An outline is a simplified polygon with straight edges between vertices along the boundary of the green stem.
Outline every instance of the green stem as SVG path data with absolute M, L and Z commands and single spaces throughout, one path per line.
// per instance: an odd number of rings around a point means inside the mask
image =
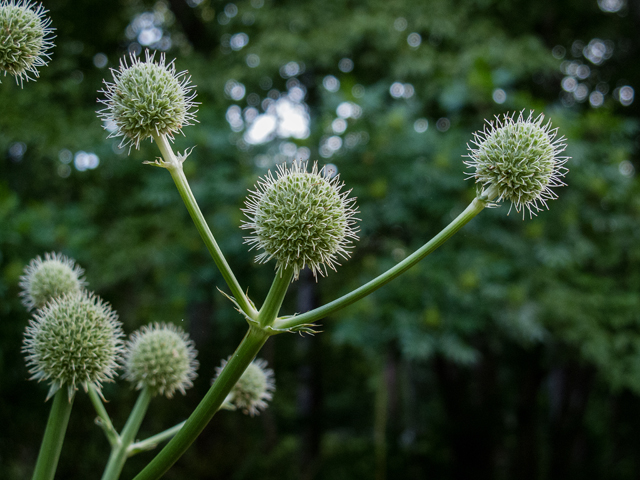
M 130 457 L 143 451 L 150 450 L 156 447 L 160 443 L 173 437 L 183 426 L 185 423 L 184 421 L 160 433 L 141 441 L 131 444 L 128 449 L 128 456 Z
M 277 271 L 273 282 L 263 305 L 260 310 L 259 315 L 257 320 L 261 327 L 270 326 L 276 318 L 280 310 L 283 301 L 293 276 L 294 269 L 292 268 Z
M 127 459 L 129 446 L 132 444 L 143 420 L 152 397 L 150 390 L 145 386 L 141 391 L 134 407 L 120 435 L 120 442 L 112 448 L 110 457 L 101 480 L 117 480 Z
M 302 314 L 276 320 L 274 324 L 275 329 L 288 329 L 315 322 L 367 296 L 397 277 L 406 271 L 435 250 L 486 207 L 493 194 L 492 191 L 475 198 L 467 208 L 446 227 L 426 244 L 404 260 L 366 284 L 339 298 L 318 308 Z
M 228 394 L 269 337 L 265 331 L 254 326 L 250 326 L 249 330 L 240 344 L 206 395 L 176 435 L 140 473 L 133 480 L 154 480 L 159 478 L 182 456 L 197 437 L 203 430 L 220 407 Z
M 65 386 L 57 391 L 54 397 L 53 402 L 33 475 L 31 480 L 52 480 L 55 474 L 64 439 L 75 395 L 70 398 L 68 396 L 68 390 Z
M 227 262 L 204 218 L 195 198 L 190 188 L 182 166 L 182 161 L 175 156 L 165 135 L 153 136 L 165 161 L 163 166 L 169 170 L 182 199 L 188 211 L 205 244 L 218 268 L 222 274 L 236 301 L 245 314 L 253 319 L 257 318 L 257 312 L 243 291 L 233 272 Z
M 96 422 L 103 430 L 109 442 L 112 447 L 120 442 L 120 438 L 117 432 L 113 426 L 110 418 L 102 402 L 102 400 L 95 386 L 90 385 L 88 389 L 88 393 L 91 401 L 98 415 Z

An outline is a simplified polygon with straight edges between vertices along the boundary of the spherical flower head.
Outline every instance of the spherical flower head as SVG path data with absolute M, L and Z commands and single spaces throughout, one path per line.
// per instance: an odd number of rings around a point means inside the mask
M 184 396 L 186 389 L 193 387 L 193 381 L 197 376 L 196 371 L 199 365 L 196 359 L 197 352 L 194 347 L 194 343 L 184 331 L 172 324 L 156 323 L 144 327 L 132 334 L 126 345 L 124 360 L 125 373 L 124 378 L 133 383 L 138 390 L 146 386 L 153 395 L 164 395 L 170 399 L 176 390 L 180 391 Z
M 258 414 L 267 408 L 267 401 L 272 400 L 272 394 L 275 390 L 275 384 L 274 373 L 272 369 L 267 368 L 267 361 L 260 359 L 255 359 L 247 368 L 229 394 L 225 402 L 226 408 L 233 409 L 239 409 L 244 413 L 253 416 Z M 221 366 L 216 368 L 216 376 L 212 383 L 216 380 L 228 362 L 223 360 Z
M 119 358 L 123 351 L 122 328 L 117 315 L 108 304 L 92 293 L 81 291 L 53 299 L 46 306 L 35 313 L 26 330 L 23 349 L 33 379 L 40 381 L 48 380 L 52 383 L 47 398 L 66 385 L 70 399 L 80 384 L 86 391 L 89 385 L 93 385 L 100 391 L 102 382 L 111 381 L 118 367 Z
M 131 53 L 128 64 L 126 57 L 122 59 L 118 70 L 112 69 L 113 83 L 105 81 L 105 87 L 101 92 L 107 97 L 98 101 L 107 107 L 97 113 L 105 122 L 105 128 L 112 130 L 110 137 L 124 136 L 120 147 L 128 145 L 138 148 L 142 141 L 154 135 L 159 136 L 165 135 L 172 139 L 175 133 L 182 133 L 183 126 L 190 125 L 195 121 L 195 95 L 194 86 L 190 84 L 191 79 L 185 71 L 176 74 L 174 61 L 166 63 L 164 54 L 160 55 L 159 61 L 155 62 L 155 53 L 151 55 L 147 49 L 145 62 Z
M 42 308 L 52 299 L 67 294 L 79 293 L 87 285 L 83 276 L 84 270 L 75 264 L 73 260 L 61 254 L 52 252 L 45 254 L 44 261 L 38 256 L 28 264 L 20 281 L 22 302 L 29 310 Z
M 344 184 L 339 182 L 339 176 L 330 177 L 330 173 L 323 168 L 319 173 L 316 163 L 309 173 L 305 164 L 294 162 L 290 168 L 285 164 L 278 166 L 277 179 L 272 176 L 271 172 L 257 183 L 245 202 L 246 207 L 243 211 L 248 218 L 240 228 L 252 230 L 253 235 L 245 238 L 245 243 L 264 251 L 256 257 L 256 262 L 263 263 L 275 258 L 278 271 L 293 268 L 293 278 L 297 279 L 301 270 L 306 266 L 312 270 L 314 276 L 327 274 L 327 266 L 335 271 L 338 256 L 347 259 L 353 246 L 352 241 L 357 239 L 355 199 L 348 197 L 350 191 L 340 192 Z
M 29 0 L 0 0 L 0 70 L 13 76 L 22 87 L 23 81 L 33 80 L 39 76 L 38 67 L 46 66 L 50 56 L 49 50 L 53 47 L 52 37 L 51 19 L 45 16 L 47 10 L 40 4 L 33 3 Z
M 569 171 L 563 166 L 569 157 L 558 156 L 566 149 L 565 137 L 557 138 L 557 129 L 552 129 L 550 121 L 544 124 L 544 114 L 534 118 L 532 113 L 525 119 L 522 111 L 516 118 L 516 114 L 505 114 L 502 118 L 495 116 L 495 122 L 488 121 L 483 131 L 474 133 L 474 144 L 477 148 L 468 147 L 470 152 L 467 156 L 470 160 L 463 162 L 474 171 L 467 172 L 468 178 L 472 178 L 486 190 L 492 192 L 497 202 L 505 200 L 510 202 L 517 212 L 528 210 L 531 217 L 544 207 L 548 209 L 547 201 L 558 197 L 552 188 L 566 185 L 560 180 Z

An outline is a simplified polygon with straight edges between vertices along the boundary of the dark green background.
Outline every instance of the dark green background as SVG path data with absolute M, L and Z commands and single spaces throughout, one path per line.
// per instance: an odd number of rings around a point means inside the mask
M 110 71 L 94 66 L 95 54 L 104 53 L 113 69 L 131 44 L 124 31 L 138 14 L 169 9 L 174 20 L 160 26 L 174 41 L 167 55 L 192 74 L 200 102 L 199 125 L 187 127 L 174 145 L 180 150 L 197 145 L 184 167 L 195 195 L 241 284 L 259 304 L 271 283 L 273 264 L 256 266 L 242 241 L 241 209 L 246 191 L 268 167 L 278 160 L 282 141 L 308 147 L 313 160 L 335 163 L 361 210 L 361 238 L 351 260 L 316 283 L 307 274 L 292 286 L 283 310 L 290 314 L 330 300 L 379 274 L 436 234 L 474 197 L 474 186 L 464 179 L 462 159 L 473 133 L 496 114 L 527 109 L 544 112 L 567 138 L 570 172 L 551 209 L 524 221 L 506 206 L 486 211 L 420 265 L 364 301 L 322 322 L 322 333 L 312 338 L 289 335 L 271 339 L 261 354 L 276 371 L 277 391 L 269 409 L 257 419 L 222 411 L 165 478 L 268 479 L 484 479 L 593 478 L 632 479 L 640 477 L 640 223 L 640 184 L 628 165 L 638 167 L 638 100 L 625 108 L 612 95 L 623 84 L 639 89 L 640 5 L 632 0 L 619 13 L 603 13 L 595 0 L 530 1 L 516 0 L 274 1 L 238 1 L 236 16 L 225 16 L 226 2 L 58 1 L 46 1 L 57 37 L 51 64 L 21 90 L 9 76 L 0 84 L 0 479 L 29 478 L 49 411 L 45 386 L 30 382 L 20 349 L 28 314 L 19 302 L 18 278 L 29 259 L 48 251 L 64 252 L 85 268 L 90 287 L 116 308 L 128 334 L 149 321 L 176 322 L 189 331 L 199 350 L 200 375 L 188 396 L 154 400 L 140 435 L 151 435 L 184 419 L 206 391 L 219 361 L 232 353 L 247 325 L 216 288 L 225 288 L 166 171 L 141 165 L 159 154 L 150 141 L 129 155 L 119 152 L 96 116 L 98 91 Z M 296 78 L 305 88 L 312 130 L 308 139 L 276 139 L 265 145 L 246 147 L 224 118 L 229 105 L 247 106 L 247 96 L 237 102 L 225 95 L 225 84 L 232 78 L 263 99 L 288 89 L 279 69 L 293 60 L 305 68 Z M 109 452 L 86 395 L 80 393 L 74 406 L 57 478 L 98 479 Z M 591 67 L 584 85 L 609 87 L 602 108 L 568 100 L 561 87 L 563 61 L 575 61 Z M 342 101 L 354 101 L 363 109 L 341 137 L 355 132 L 360 142 L 325 159 L 318 152 Z M 120 381 L 103 389 L 116 427 L 121 428 L 135 400 L 135 391 Z M 59 152 L 96 152 L 101 164 L 92 171 L 65 170 Z M 594 38 L 613 41 L 613 55 L 599 66 L 588 62 L 580 48 Z M 131 478 L 152 457 L 147 452 L 128 461 L 122 478 Z M 410 83 L 416 92 L 409 98 L 393 99 L 388 89 L 395 82 Z M 246 32 L 250 43 L 237 52 L 228 47 L 228 35 Z M 326 74 L 340 79 L 340 89 L 332 94 L 321 85 Z M 420 134 L 412 127 L 418 117 L 429 120 L 429 130 Z M 491 97 L 497 87 L 507 92 L 507 102 L 497 105 Z M 337 67 L 344 57 L 353 60 L 354 70 L 344 73 Z M 411 49 L 406 36 L 419 32 L 423 43 Z M 249 53 L 261 57 L 257 68 L 246 66 Z M 451 121 L 447 132 L 435 128 L 440 117 Z M 393 23 L 402 16 L 408 25 L 402 32 Z M 354 85 L 364 86 L 364 96 L 353 97 Z

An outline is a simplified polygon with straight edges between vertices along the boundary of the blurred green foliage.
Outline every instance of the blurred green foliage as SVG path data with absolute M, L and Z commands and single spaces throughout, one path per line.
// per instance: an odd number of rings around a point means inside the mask
M 424 262 L 364 301 L 323 322 L 323 333 L 315 337 L 281 336 L 269 341 L 262 354 L 276 371 L 277 392 L 270 408 L 258 419 L 223 411 L 165 478 L 293 479 L 392 478 L 638 478 L 640 379 L 640 186 L 635 173 L 640 143 L 637 101 L 625 107 L 616 98 L 621 86 L 640 86 L 638 64 L 640 11 L 635 1 L 614 13 L 615 1 L 567 0 L 551 3 L 501 0 L 355 1 L 296 2 L 288 0 L 117 2 L 46 0 L 57 36 L 53 59 L 38 81 L 19 88 L 6 76 L 0 89 L 0 478 L 17 479 L 30 475 L 47 418 L 46 387 L 29 381 L 20 346 L 28 317 L 18 298 L 18 278 L 31 257 L 58 250 L 78 260 L 91 287 L 117 309 L 128 333 L 151 321 L 175 322 L 187 327 L 200 352 L 200 376 L 186 398 L 154 400 L 140 434 L 147 437 L 184 419 L 206 391 L 218 362 L 232 352 L 247 326 L 217 289 L 225 288 L 167 173 L 140 164 L 159 155 L 150 141 L 130 154 L 107 136 L 95 113 L 102 81 L 127 51 L 154 37 L 198 87 L 199 122 L 174 142 L 178 151 L 197 145 L 184 167 L 197 200 L 242 285 L 259 304 L 272 280 L 271 265 L 254 265 L 239 230 L 245 193 L 270 167 L 308 150 L 311 160 L 334 164 L 359 204 L 362 236 L 351 260 L 316 283 L 308 275 L 293 285 L 284 308 L 288 314 L 331 300 L 379 274 L 431 238 L 468 204 L 476 191 L 463 175 L 462 159 L 473 132 L 498 113 L 527 109 L 544 112 L 567 138 L 570 174 L 549 211 L 524 221 L 506 206 L 484 212 Z M 105 465 L 109 451 L 86 395 L 78 395 L 59 467 L 58 478 L 95 478 Z M 298 104 L 310 117 L 306 138 L 275 138 L 255 146 L 246 141 L 250 121 L 232 115 L 254 106 L 258 115 L 297 87 L 305 96 Z M 120 381 L 106 387 L 107 408 L 121 429 L 136 395 Z M 604 97 L 598 109 L 584 96 L 561 89 L 567 76 Z M 611 40 L 612 52 L 599 63 L 588 60 L 590 40 Z M 122 478 L 131 478 L 153 455 L 144 453 L 128 461 Z M 99 165 L 92 169 L 73 161 L 81 151 L 97 154 Z M 344 103 L 357 113 L 335 124 Z M 580 65 L 589 67 L 584 79 L 574 71 Z

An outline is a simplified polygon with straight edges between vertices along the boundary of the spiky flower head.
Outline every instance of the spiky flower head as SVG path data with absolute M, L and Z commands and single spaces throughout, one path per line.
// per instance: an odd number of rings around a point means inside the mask
M 286 164 L 278 165 L 277 179 L 270 172 L 256 184 L 255 188 L 246 199 L 244 212 L 248 218 L 240 228 L 252 230 L 253 235 L 245 238 L 245 243 L 264 251 L 255 257 L 257 262 L 264 263 L 275 257 L 278 271 L 293 268 L 293 278 L 297 279 L 301 270 L 306 266 L 310 268 L 314 276 L 327 274 L 327 266 L 335 271 L 338 256 L 348 259 L 353 241 L 357 239 L 355 199 L 347 197 L 351 191 L 340 192 L 345 183 L 340 183 L 338 175 L 332 177 L 324 168 L 319 171 L 316 162 L 309 173 L 306 164 L 295 162 L 288 168 Z
M 49 51 L 53 46 L 52 37 L 51 19 L 44 16 L 48 12 L 41 3 L 34 3 L 30 0 L 0 0 L 0 70 L 13 76 L 22 87 L 24 81 L 33 80 L 39 76 L 38 67 L 46 66 L 51 57 Z
M 552 129 L 551 122 L 544 123 L 543 113 L 534 118 L 532 111 L 526 119 L 521 111 L 516 117 L 515 111 L 512 115 L 495 116 L 495 122 L 488 120 L 484 130 L 474 133 L 474 144 L 477 148 L 468 147 L 470 153 L 466 156 L 470 160 L 463 162 L 474 171 L 467 172 L 468 178 L 474 178 L 477 184 L 493 194 L 497 202 L 509 200 L 517 212 L 528 210 L 531 217 L 544 207 L 548 209 L 547 201 L 557 198 L 557 194 L 551 188 L 565 186 L 561 179 L 569 171 L 563 166 L 569 157 L 559 156 L 566 148 L 565 137 L 557 138 L 557 129 Z
M 59 253 L 45 253 L 44 261 L 39 256 L 32 260 L 25 268 L 24 273 L 20 278 L 20 282 L 22 302 L 29 310 L 42 308 L 52 299 L 66 294 L 77 293 L 87 284 L 83 276 L 84 271 L 73 260 Z
M 267 368 L 267 362 L 262 359 L 255 359 L 247 368 L 233 388 L 225 400 L 223 407 L 232 410 L 239 409 L 244 413 L 253 416 L 258 414 L 267 408 L 267 401 L 272 400 L 272 394 L 275 390 L 275 382 L 273 369 Z M 221 366 L 216 368 L 216 377 L 213 379 L 212 384 L 217 379 L 227 364 L 227 360 L 222 360 Z
M 186 71 L 176 73 L 174 60 L 166 64 L 164 53 L 160 55 L 159 61 L 155 62 L 155 53 L 151 54 L 147 49 L 144 62 L 132 53 L 128 62 L 126 57 L 122 58 L 118 70 L 111 69 L 114 83 L 104 81 L 105 87 L 102 91 L 107 98 L 97 100 L 107 107 L 97 112 L 105 123 L 105 127 L 112 130 L 108 138 L 123 136 L 121 147 L 126 145 L 138 147 L 142 141 L 154 135 L 160 136 L 165 135 L 173 140 L 175 133 L 182 133 L 182 128 L 195 121 L 195 107 L 197 103 L 193 101 L 196 96 L 190 77 Z
M 193 381 L 197 376 L 196 371 L 199 365 L 196 359 L 197 352 L 194 347 L 194 343 L 182 329 L 172 324 L 160 323 L 155 323 L 151 325 L 147 325 L 132 334 L 127 342 L 123 361 L 125 370 L 124 378 L 133 383 L 137 389 L 148 387 L 153 395 L 159 394 L 171 398 L 176 390 L 180 391 L 184 396 L 186 389 L 193 387 Z
M 93 385 L 100 390 L 102 382 L 111 381 L 118 367 L 119 358 L 123 351 L 122 328 L 117 315 L 110 306 L 93 293 L 82 291 L 63 295 L 52 300 L 46 306 L 35 313 L 25 332 L 23 351 L 26 355 L 27 365 L 32 375 L 31 379 L 50 381 L 49 398 L 62 387 L 66 386 L 70 400 L 80 384 L 86 391 L 89 385 Z

